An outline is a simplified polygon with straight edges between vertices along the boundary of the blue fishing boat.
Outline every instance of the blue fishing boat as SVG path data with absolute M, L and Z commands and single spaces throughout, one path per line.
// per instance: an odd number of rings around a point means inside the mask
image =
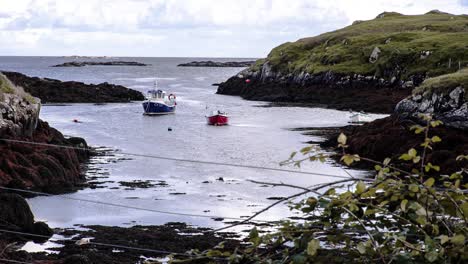
M 148 91 L 147 100 L 143 103 L 144 115 L 159 115 L 175 113 L 176 107 L 176 97 L 173 93 L 166 96 L 166 92 L 159 90 L 152 90 Z

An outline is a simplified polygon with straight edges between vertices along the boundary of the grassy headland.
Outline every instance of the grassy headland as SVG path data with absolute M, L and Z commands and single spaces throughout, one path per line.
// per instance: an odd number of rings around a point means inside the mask
M 465 91 L 465 100 L 468 100 L 468 67 L 457 72 L 426 79 L 420 86 L 413 90 L 413 94 L 422 94 L 426 93 L 427 94 L 440 93 L 447 94 L 455 88 L 458 87 L 462 87 Z
M 415 74 L 427 74 L 427 76 L 434 76 L 453 72 L 459 69 L 459 65 L 468 65 L 468 15 L 454 15 L 435 11 L 422 15 L 404 15 L 397 13 L 383 13 L 373 20 L 365 21 L 356 21 L 350 26 L 314 37 L 304 38 L 297 41 L 283 44 L 273 49 L 266 59 L 258 61 L 251 69 L 257 69 L 267 60 L 274 70 L 286 73 L 297 73 L 301 72 L 316 73 L 331 71 L 338 73 L 351 74 L 374 75 L 378 77 L 389 77 L 386 72 L 394 72 L 395 68 L 399 71 L 402 79 Z M 368 60 L 376 47 L 380 50 L 378 57 L 373 63 Z

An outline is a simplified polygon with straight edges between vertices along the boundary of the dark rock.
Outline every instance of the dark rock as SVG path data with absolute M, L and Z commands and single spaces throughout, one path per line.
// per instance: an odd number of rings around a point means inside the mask
M 34 221 L 34 217 L 32 213 L 26 200 L 19 195 L 15 194 L 7 193 L 0 193 L 0 213 L 1 225 L 5 225 L 10 228 L 15 228 L 19 230 L 29 231 L 33 231 Z
M 34 146 L 23 143 L 5 142 L 0 141 L 0 186 L 7 186 L 20 189 L 31 189 L 53 193 L 60 193 L 73 190 L 73 187 L 79 185 L 85 181 L 85 177 L 81 172 L 81 163 L 87 161 L 90 155 L 89 151 L 34 145 Z M 45 122 L 39 120 L 37 127 L 31 138 L 22 136 L 0 135 L 11 139 L 41 143 L 63 145 L 73 147 L 78 143 L 87 146 L 86 142 L 82 139 L 78 138 L 74 138 L 70 141 L 63 136 L 60 132 L 51 127 Z
M 144 100 L 144 96 L 141 92 L 130 89 L 123 86 L 106 83 L 96 84 L 86 84 L 81 82 L 69 81 L 64 82 L 53 79 L 33 77 L 29 77 L 23 74 L 15 72 L 2 72 L 13 83 L 24 88 L 24 90 L 32 95 L 41 99 L 43 103 L 111 103 L 137 101 Z
M 177 66 L 182 67 L 248 67 L 254 64 L 256 62 L 254 61 L 245 61 L 235 62 L 237 61 L 225 62 L 205 61 L 191 61 L 193 62 L 180 64 Z
M 394 114 L 392 116 L 374 121 L 360 126 L 350 126 L 342 128 L 340 132 L 346 133 L 348 139 L 347 143 L 348 145 L 347 152 L 353 154 L 359 154 L 360 156 L 370 158 L 378 161 L 382 161 L 386 158 L 392 158 L 392 161 L 397 163 L 399 168 L 406 169 L 407 163 L 400 161 L 399 156 L 404 153 L 407 153 L 410 148 L 415 148 L 420 154 L 423 148 L 419 145 L 424 141 L 424 136 L 420 134 L 415 134 L 414 131 L 410 131 L 410 127 L 415 124 L 413 121 L 402 119 Z M 439 165 L 443 173 L 449 174 L 468 167 L 468 161 L 456 161 L 458 155 L 465 155 L 468 148 L 468 133 L 461 130 L 452 128 L 445 126 L 435 127 L 430 129 L 430 137 L 437 135 L 443 140 L 433 145 L 433 150 L 427 152 L 427 160 L 435 165 Z M 322 143 L 322 147 L 332 147 L 338 151 L 342 151 L 336 148 L 338 133 L 330 137 L 326 142 Z M 360 162 L 356 165 L 366 168 L 372 169 L 374 164 Z
M 371 112 L 378 113 L 389 113 L 393 112 L 395 105 L 404 98 L 411 94 L 411 89 L 404 89 L 399 82 L 392 82 L 372 76 L 367 76 L 355 75 L 351 76 L 329 72 L 314 74 L 302 73 L 294 75 L 290 74 L 284 75 L 279 72 L 274 71 L 266 62 L 259 71 L 254 71 L 247 69 L 232 77 L 218 86 L 217 94 L 234 95 L 240 95 L 243 99 L 264 101 L 281 102 L 306 103 L 324 107 L 328 107 L 343 110 L 350 110 Z M 424 79 L 414 75 L 412 79 L 416 86 Z
M 24 198 L 17 194 L 9 193 L 0 193 L 0 227 L 6 229 L 18 232 L 30 233 L 45 237 L 40 237 L 32 236 L 28 237 L 23 235 L 10 235 L 7 233 L 1 236 L 9 238 L 13 237 L 25 239 L 30 239 L 34 241 L 41 242 L 47 241 L 53 234 L 53 231 L 48 226 L 48 225 L 42 222 L 34 222 L 34 217 L 28 204 Z
M 65 258 L 62 263 L 65 264 L 90 264 L 92 263 L 87 256 L 81 255 L 75 254 L 77 255 L 72 255 Z
M 103 62 L 85 61 L 75 61 L 71 62 L 66 62 L 61 64 L 50 66 L 53 67 L 74 67 L 93 66 L 97 66 L 95 65 L 104 66 L 148 66 L 151 64 L 146 64 L 137 62 L 121 61 L 107 61 Z
M 419 115 L 422 114 L 428 114 L 432 115 L 434 119 L 442 121 L 447 126 L 468 131 L 468 102 L 465 95 L 465 90 L 460 86 L 452 90 L 448 93 L 433 93 L 417 94 L 410 96 L 398 103 L 395 109 L 395 113 L 401 117 L 413 120 L 416 122 L 421 122 Z
M 33 226 L 33 233 L 41 236 L 45 236 L 43 238 L 37 237 L 34 239 L 32 240 L 39 242 L 44 242 L 48 240 L 48 238 L 52 237 L 54 233 L 53 231 L 46 223 L 42 222 L 35 222 Z

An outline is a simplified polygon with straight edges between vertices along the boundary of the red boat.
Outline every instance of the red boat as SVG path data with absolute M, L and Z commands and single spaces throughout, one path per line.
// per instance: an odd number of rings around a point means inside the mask
M 226 113 L 219 111 L 213 111 L 211 115 L 209 116 L 207 116 L 207 121 L 209 126 L 210 125 L 219 126 L 228 125 L 228 117 Z

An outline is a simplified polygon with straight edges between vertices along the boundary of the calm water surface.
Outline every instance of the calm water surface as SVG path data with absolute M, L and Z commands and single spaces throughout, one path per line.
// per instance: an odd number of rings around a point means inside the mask
M 28 75 L 93 83 L 108 82 L 122 85 L 144 92 L 151 88 L 157 79 L 160 88 L 177 95 L 178 107 L 175 115 L 152 117 L 143 116 L 141 103 L 95 105 L 91 104 L 73 104 L 65 106 L 42 106 L 41 118 L 66 135 L 84 137 L 92 146 L 104 146 L 132 153 L 280 168 L 279 162 L 286 159 L 292 151 L 305 147 L 303 142 L 320 139 L 287 130 L 299 127 L 347 126 L 350 113 L 329 109 L 294 107 L 259 107 L 267 103 L 246 101 L 236 97 L 215 94 L 216 88 L 212 83 L 218 83 L 237 73 L 241 68 L 200 68 L 176 67 L 176 64 L 196 60 L 192 58 L 123 58 L 121 59 L 153 64 L 149 67 L 97 66 L 74 68 L 53 68 L 48 66 L 72 60 L 67 58 L 37 57 L 0 57 L 0 69 L 21 72 Z M 90 199 L 152 209 L 210 216 L 239 217 L 247 216 L 273 202 L 267 197 L 281 197 L 293 194 L 294 190 L 279 187 L 273 188 L 251 184 L 247 180 L 282 182 L 306 186 L 334 180 L 333 178 L 308 175 L 170 161 L 121 155 L 126 159 L 118 162 L 95 165 L 107 174 L 105 188 L 83 190 L 65 196 Z M 67 227 L 76 224 L 93 224 L 126 226 L 136 224 L 162 224 L 167 222 L 182 221 L 196 225 L 216 227 L 224 224 L 209 218 L 178 216 L 64 200 L 61 195 L 52 197 L 39 197 L 28 200 L 37 219 L 46 221 L 53 227 Z M 223 127 L 206 126 L 205 115 L 210 110 L 223 109 L 231 115 L 231 125 Z M 326 163 L 305 163 L 300 170 L 346 176 L 343 169 L 330 161 Z M 169 185 L 145 189 L 126 190 L 118 181 L 146 180 L 163 181 Z M 286 206 L 279 206 L 258 217 L 263 220 L 278 220 L 292 215 Z M 73 123 L 72 119 L 79 119 L 83 123 Z M 361 175 L 359 171 L 350 171 L 355 175 Z M 225 181 L 218 181 L 221 176 Z

